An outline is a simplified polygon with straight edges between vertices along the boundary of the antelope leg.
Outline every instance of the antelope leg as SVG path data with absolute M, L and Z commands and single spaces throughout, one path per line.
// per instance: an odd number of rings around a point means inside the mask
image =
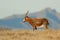
M 35 25 L 35 30 L 37 30 L 37 27 Z

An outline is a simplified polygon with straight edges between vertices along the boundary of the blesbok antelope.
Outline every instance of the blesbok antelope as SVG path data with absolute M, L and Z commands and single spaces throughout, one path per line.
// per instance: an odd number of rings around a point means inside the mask
M 33 30 L 37 30 L 37 27 L 45 27 L 43 28 L 48 29 L 49 22 L 48 21 L 46 18 L 29 18 L 31 17 L 27 16 L 28 12 L 28 10 L 24 18 L 23 22 L 28 22 L 30 25 L 31 23 L 31 25 L 33 29 Z

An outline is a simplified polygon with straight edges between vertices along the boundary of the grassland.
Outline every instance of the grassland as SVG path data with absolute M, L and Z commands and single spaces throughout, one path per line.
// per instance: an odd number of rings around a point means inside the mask
M 43 31 L 39 30 L 34 30 L 36 31 L 28 30 L 1 30 L 0 33 L 0 40 L 60 40 L 60 30 L 41 30 Z

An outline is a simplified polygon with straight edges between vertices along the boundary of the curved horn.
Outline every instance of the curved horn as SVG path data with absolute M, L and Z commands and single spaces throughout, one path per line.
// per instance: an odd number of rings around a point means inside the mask
M 23 22 L 24 24 L 25 18 L 29 12 L 30 11 L 27 11 L 24 18 Z
M 26 15 L 30 12 L 28 11 L 27 11 L 25 16 L 28 16 Z

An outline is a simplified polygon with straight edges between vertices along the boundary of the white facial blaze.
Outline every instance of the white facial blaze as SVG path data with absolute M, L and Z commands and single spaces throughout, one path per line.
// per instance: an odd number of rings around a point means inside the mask
M 25 21 L 25 19 L 22 20 Z

